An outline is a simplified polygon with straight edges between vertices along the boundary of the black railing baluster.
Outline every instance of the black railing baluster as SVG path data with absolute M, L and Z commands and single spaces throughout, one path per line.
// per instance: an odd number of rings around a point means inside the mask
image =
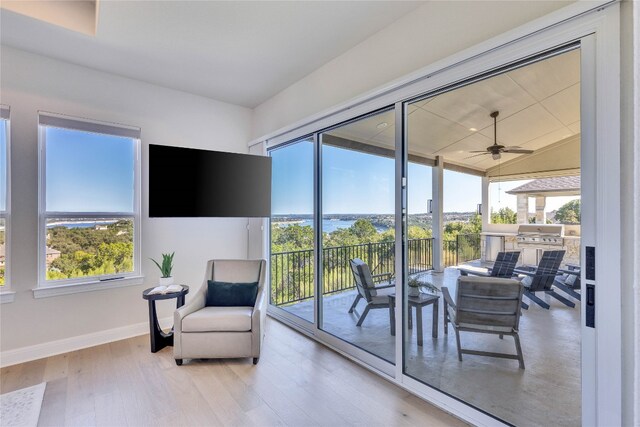
M 395 273 L 395 242 L 379 242 L 345 246 L 322 248 L 323 260 L 322 267 L 324 283 L 321 287 L 324 295 L 356 288 L 355 287 L 349 265 L 349 259 L 360 258 L 367 261 L 374 274 Z M 313 298 L 315 294 L 313 249 L 275 253 L 271 255 L 273 276 L 271 280 L 271 303 L 277 305 L 285 305 Z M 444 265 L 448 266 L 478 258 L 480 251 L 480 235 L 458 235 L 454 241 L 443 241 Z M 422 239 L 410 239 L 407 244 L 409 274 L 415 274 L 433 269 L 433 237 Z

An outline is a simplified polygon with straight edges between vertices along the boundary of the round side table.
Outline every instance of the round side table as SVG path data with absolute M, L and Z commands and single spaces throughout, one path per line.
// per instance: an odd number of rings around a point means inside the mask
M 176 308 L 179 308 L 185 304 L 185 296 L 189 291 L 189 287 L 182 284 L 182 291 L 163 294 L 148 294 L 155 288 L 150 288 L 143 291 L 142 295 L 143 299 L 148 300 L 149 310 L 150 336 L 150 340 L 151 352 L 154 353 L 167 346 L 173 346 L 173 328 L 167 333 L 163 332 L 159 325 L 157 316 L 156 305 L 156 301 L 177 298 Z

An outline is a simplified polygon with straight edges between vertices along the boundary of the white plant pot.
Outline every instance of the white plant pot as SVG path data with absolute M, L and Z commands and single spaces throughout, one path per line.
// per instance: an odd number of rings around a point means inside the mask
M 169 276 L 171 277 L 161 277 L 159 280 L 159 284 L 162 286 L 169 286 L 173 284 L 174 283 L 174 279 L 173 276 Z
M 411 296 L 419 296 L 420 292 L 419 288 L 415 287 L 409 287 L 408 291 L 408 295 Z

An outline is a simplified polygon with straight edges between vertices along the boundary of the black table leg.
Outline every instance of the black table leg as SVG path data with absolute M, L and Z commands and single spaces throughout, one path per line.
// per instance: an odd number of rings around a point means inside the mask
M 439 300 L 436 300 L 432 305 L 433 309 L 432 318 L 432 337 L 434 338 L 438 338 L 438 316 L 439 306 L 438 304 Z
M 395 298 L 389 297 L 389 306 L 390 326 L 390 332 L 392 336 L 395 336 Z
M 173 333 L 164 333 L 160 327 L 157 317 L 156 305 L 154 300 L 149 300 L 149 312 L 150 334 L 150 338 L 151 352 L 154 353 L 167 346 L 173 346 Z M 181 297 L 184 301 L 184 296 Z

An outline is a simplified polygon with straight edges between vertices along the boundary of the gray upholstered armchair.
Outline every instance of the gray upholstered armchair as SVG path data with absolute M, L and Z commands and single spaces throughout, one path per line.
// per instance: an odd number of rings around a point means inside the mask
M 231 358 L 252 357 L 254 365 L 258 362 L 263 341 L 267 302 L 267 290 L 265 284 L 266 260 L 208 260 L 203 284 L 186 305 L 176 310 L 174 314 L 174 358 L 179 366 L 185 358 Z M 258 282 L 258 290 L 255 305 L 243 307 L 206 307 L 208 280 L 237 283 Z

